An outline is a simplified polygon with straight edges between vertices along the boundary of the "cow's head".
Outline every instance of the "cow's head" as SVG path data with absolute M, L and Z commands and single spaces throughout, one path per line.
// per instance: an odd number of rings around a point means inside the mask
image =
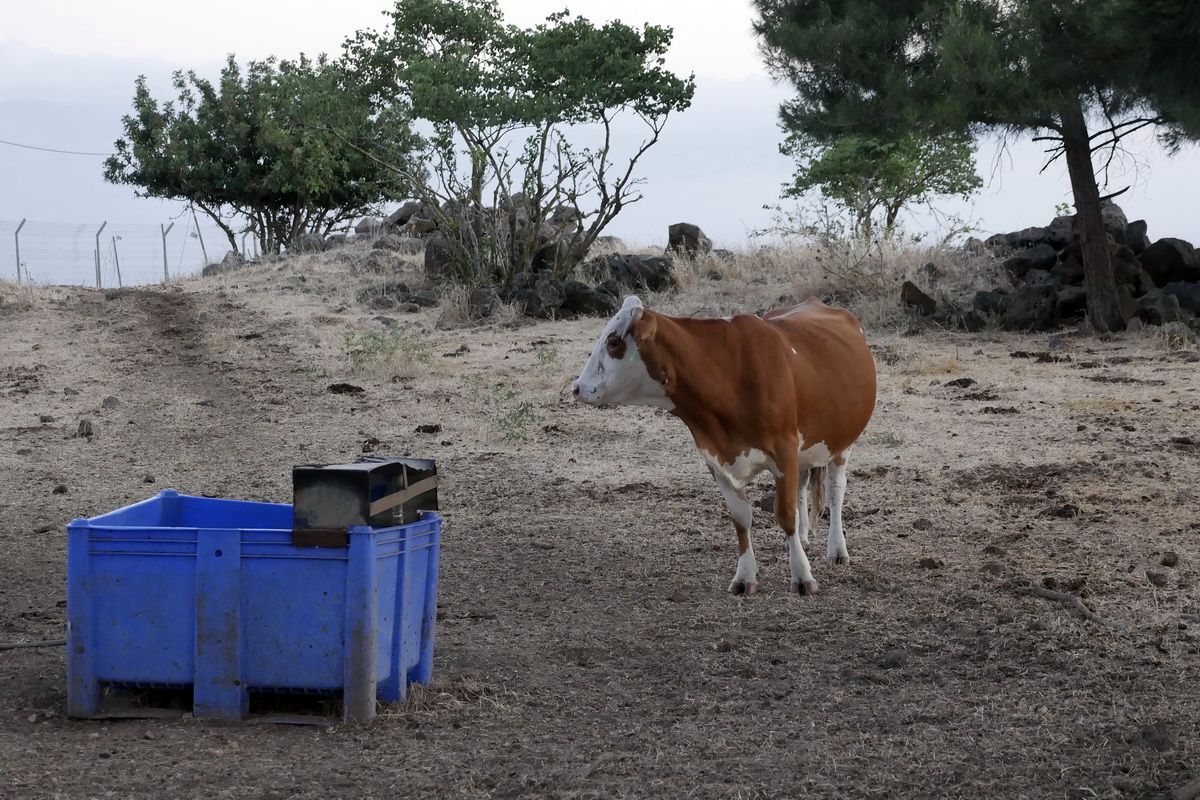
M 622 307 L 606 326 L 580 376 L 573 384 L 572 392 L 577 401 L 593 405 L 611 404 L 618 405 L 651 405 L 671 409 L 673 405 L 660 381 L 652 378 L 640 353 L 640 347 L 655 336 L 655 324 L 653 318 L 645 315 L 645 309 L 639 297 L 629 296 L 625 300 Z

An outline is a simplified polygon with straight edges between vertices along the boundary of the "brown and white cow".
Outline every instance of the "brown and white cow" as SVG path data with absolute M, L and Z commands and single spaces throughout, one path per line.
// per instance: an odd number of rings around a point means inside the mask
M 831 308 L 816 299 L 759 316 L 743 315 L 719 319 L 677 318 L 654 312 L 632 295 L 607 325 L 573 389 L 576 400 L 593 405 L 649 405 L 666 409 L 686 423 L 730 509 L 738 538 L 739 560 L 729 592 L 753 595 L 757 590 L 757 564 L 750 536 L 753 513 L 744 489 L 761 471 L 770 471 L 776 479 L 775 517 L 786 535 L 792 591 L 804 594 L 819 593 L 803 548 L 827 496 L 830 520 L 826 558 L 832 564 L 850 564 L 842 523 L 842 504 L 846 486 L 847 456 L 871 417 L 876 399 L 876 367 L 858 320 L 847 310 Z M 815 490 L 812 512 L 806 514 L 810 486 Z

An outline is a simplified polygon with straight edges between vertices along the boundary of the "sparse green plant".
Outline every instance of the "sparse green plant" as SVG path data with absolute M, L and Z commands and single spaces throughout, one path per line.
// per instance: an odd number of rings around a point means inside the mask
M 540 374 L 547 377 L 551 376 L 556 370 L 558 365 L 559 355 L 557 348 L 547 345 L 538 349 L 534 355 L 538 363 L 538 370 Z
M 533 440 L 531 430 L 543 419 L 532 399 L 520 400 L 521 390 L 502 382 L 489 382 L 486 376 L 481 373 L 472 373 L 462 379 L 469 400 L 479 407 L 480 413 L 488 428 L 504 441 L 528 442 Z
M 1069 216 L 1071 212 L 1071 208 L 1069 204 L 1065 202 L 1055 204 L 1055 217 Z
M 345 334 L 344 349 L 353 367 L 357 370 L 388 365 L 401 358 L 409 362 L 426 366 L 432 366 L 434 355 L 432 342 L 413 332 L 383 331 L 372 331 L 362 332 L 350 331 Z
M 532 401 L 521 401 L 502 413 L 498 411 L 493 418 L 492 423 L 501 439 L 508 441 L 519 441 L 523 442 L 532 441 L 531 428 L 540 422 L 542 418 Z

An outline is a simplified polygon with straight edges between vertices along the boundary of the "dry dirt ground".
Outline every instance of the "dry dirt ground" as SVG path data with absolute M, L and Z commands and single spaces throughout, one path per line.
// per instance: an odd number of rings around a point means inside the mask
M 363 453 L 436 458 L 442 478 L 443 537 L 434 683 L 371 722 L 317 726 L 223 724 L 194 719 L 91 721 L 66 717 L 64 646 L 0 649 L 0 798 L 804 798 L 1158 798 L 1200 776 L 1200 521 L 1196 491 L 1200 475 L 1199 354 L 1146 333 L 1113 336 L 869 332 L 881 376 L 877 414 L 855 453 L 845 513 L 853 566 L 833 568 L 814 560 L 820 597 L 790 597 L 782 540 L 766 511 L 755 510 L 762 594 L 746 599 L 725 594 L 737 553 L 727 512 L 683 425 L 655 410 L 576 408 L 566 392 L 604 323 L 599 320 L 445 327 L 446 308 L 380 314 L 355 299 L 364 285 L 382 281 L 312 257 L 164 287 L 129 290 L 0 286 L 0 644 L 64 638 L 65 525 L 173 488 L 189 494 L 290 503 L 292 464 L 350 462 Z M 734 279 L 646 300 L 671 313 L 756 308 L 790 288 Z M 359 394 L 330 391 L 339 382 L 362 388 Z

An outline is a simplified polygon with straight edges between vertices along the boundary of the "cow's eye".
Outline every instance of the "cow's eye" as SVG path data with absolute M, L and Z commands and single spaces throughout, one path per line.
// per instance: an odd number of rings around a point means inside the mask
M 606 341 L 606 350 L 609 356 L 616 359 L 623 359 L 626 349 L 626 344 L 623 338 L 615 334 L 610 334 Z

